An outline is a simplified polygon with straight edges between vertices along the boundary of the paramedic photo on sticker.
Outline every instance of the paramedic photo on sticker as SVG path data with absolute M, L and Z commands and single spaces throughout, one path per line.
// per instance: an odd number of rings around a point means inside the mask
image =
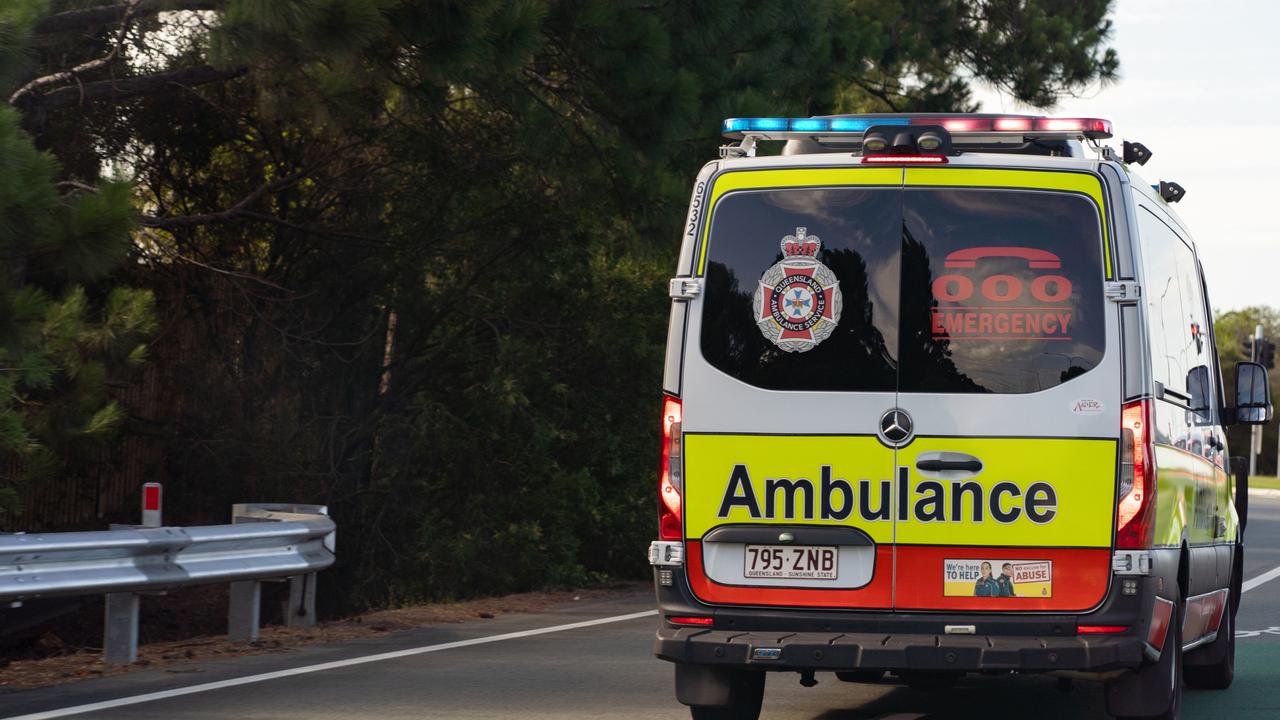
M 350 720 L 846 720 L 1280 719 L 1280 373 L 1280 224 L 1274 222 L 1269 139 L 1280 135 L 1279 4 L 1254 0 L 29 0 L 0 0 L 0 720 Z

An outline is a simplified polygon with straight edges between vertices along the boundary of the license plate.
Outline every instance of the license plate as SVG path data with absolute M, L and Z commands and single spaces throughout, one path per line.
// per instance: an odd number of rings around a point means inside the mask
M 801 579 L 837 580 L 838 562 L 838 548 L 825 546 L 801 546 L 745 545 L 745 564 L 744 577 L 749 578 Z

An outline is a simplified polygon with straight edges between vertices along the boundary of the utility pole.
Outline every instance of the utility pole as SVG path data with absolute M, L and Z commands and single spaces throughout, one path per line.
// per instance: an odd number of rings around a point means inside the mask
M 1261 452 L 1261 445 L 1262 429 L 1260 425 L 1253 425 L 1251 428 L 1251 447 L 1249 469 L 1249 474 L 1252 478 L 1256 473 L 1256 463 L 1257 457 Z M 1251 360 L 1256 362 L 1259 357 L 1261 343 L 1263 335 L 1263 326 L 1257 323 L 1253 338 L 1251 354 Z

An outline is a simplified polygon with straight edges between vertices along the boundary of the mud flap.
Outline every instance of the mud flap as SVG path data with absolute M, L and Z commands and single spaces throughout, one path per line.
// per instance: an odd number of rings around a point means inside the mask
M 731 704 L 736 671 L 728 667 L 674 663 L 676 696 L 679 702 L 685 705 L 711 707 L 725 707 Z
M 1184 613 L 1180 611 L 1181 599 L 1176 597 L 1175 611 L 1167 629 L 1162 651 L 1158 662 L 1144 665 L 1105 686 L 1107 712 L 1115 717 L 1146 718 L 1176 718 L 1180 707 L 1183 681 L 1181 625 Z
M 1234 606 L 1226 608 L 1218 630 L 1218 634 L 1215 640 L 1190 651 L 1184 654 L 1184 666 L 1191 667 L 1213 666 L 1222 662 L 1226 656 L 1229 650 L 1233 650 L 1231 640 L 1234 633 Z

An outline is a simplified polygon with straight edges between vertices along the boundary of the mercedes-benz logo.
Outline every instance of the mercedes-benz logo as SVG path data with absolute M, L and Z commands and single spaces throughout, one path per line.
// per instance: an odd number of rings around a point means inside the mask
M 878 435 L 883 442 L 892 447 L 901 447 L 909 443 L 913 436 L 913 422 L 910 416 L 903 410 L 895 408 L 885 412 L 880 419 Z

